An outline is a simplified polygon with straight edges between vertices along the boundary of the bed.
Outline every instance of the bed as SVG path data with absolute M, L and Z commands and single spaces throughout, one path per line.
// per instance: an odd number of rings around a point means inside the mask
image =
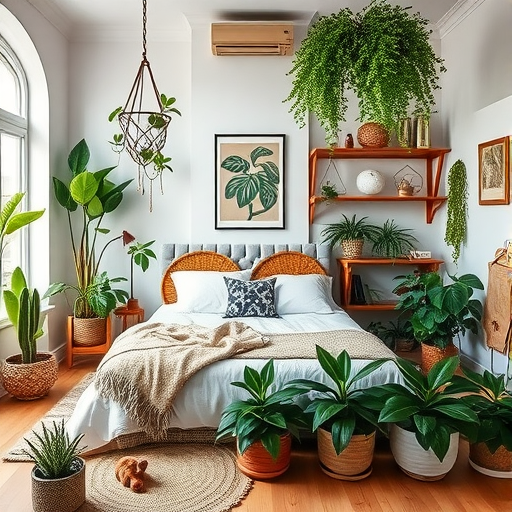
M 175 441 L 212 441 L 223 410 L 232 400 L 245 397 L 243 389 L 229 385 L 232 381 L 243 380 L 243 372 L 246 365 L 259 370 L 269 358 L 274 358 L 277 387 L 294 378 L 308 378 L 326 382 L 326 378 L 315 357 L 315 344 L 338 354 L 346 345 L 353 358 L 354 371 L 370 359 L 395 356 L 379 339 L 365 331 L 337 306 L 332 297 L 332 278 L 318 260 L 299 251 L 279 251 L 256 262 L 251 268 L 241 269 L 240 265 L 225 255 L 210 250 L 198 250 L 176 257 L 163 273 L 161 284 L 162 304 L 146 322 L 130 328 L 119 336 L 99 365 L 95 381 L 84 392 L 66 426 L 71 437 L 83 432 L 89 453 L 131 446 L 156 440 Z M 197 333 L 220 332 L 230 332 L 220 345 L 229 346 L 224 340 L 238 339 L 231 333 L 242 334 L 233 351 L 196 369 L 173 389 L 172 399 L 167 402 L 165 416 L 158 424 L 141 422 L 139 412 L 146 408 L 139 395 L 137 408 L 131 404 L 137 382 L 144 380 L 152 391 L 163 389 L 187 366 L 193 354 L 199 353 L 194 346 L 179 362 L 169 361 L 182 347 L 174 348 L 183 331 Z M 397 382 L 400 378 L 395 366 L 390 361 L 360 383 L 366 385 Z M 169 331 L 172 339 L 172 347 L 167 346 Z M 117 389 L 113 394 L 108 385 Z

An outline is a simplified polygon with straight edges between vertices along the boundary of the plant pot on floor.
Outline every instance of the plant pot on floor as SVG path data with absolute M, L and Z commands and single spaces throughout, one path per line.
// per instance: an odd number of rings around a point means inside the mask
M 260 441 L 253 443 L 243 454 L 237 453 L 237 464 L 240 471 L 251 478 L 258 480 L 270 479 L 281 475 L 289 468 L 291 455 L 291 435 L 288 433 L 280 436 L 280 448 L 278 456 L 275 461 L 266 449 L 265 449 Z
M 455 463 L 457 457 L 459 444 L 459 432 L 450 435 L 450 446 L 447 453 L 442 462 L 437 457 L 431 449 L 425 450 L 417 441 L 414 433 L 403 429 L 395 424 L 391 424 L 389 433 L 390 447 L 395 460 L 401 470 L 409 476 L 415 479 L 425 481 L 434 481 L 442 479 L 448 473 Z
M 427 343 L 421 343 L 421 368 L 423 373 L 426 374 L 429 372 L 433 365 L 439 361 L 448 357 L 455 356 L 459 354 L 458 348 L 452 343 L 448 344 L 447 347 L 442 349 L 438 347 L 426 344 Z
M 501 478 L 512 478 L 512 452 L 508 450 L 502 445 L 492 454 L 484 442 L 478 443 L 470 443 L 469 460 L 470 465 L 477 471 L 486 475 Z
M 333 445 L 332 436 L 330 432 L 322 428 L 318 428 L 318 454 L 322 471 L 333 478 L 343 480 L 360 480 L 370 475 L 372 471 L 372 465 L 375 443 L 375 432 L 368 435 L 353 435 L 349 444 L 338 456 Z
M 85 462 L 83 458 L 77 457 L 77 464 L 78 470 L 70 476 L 56 479 L 44 479 L 37 466 L 34 466 L 31 474 L 32 484 L 32 503 L 34 512 L 73 512 L 79 508 L 85 501 L 86 495 L 85 472 Z
M 7 358 L 1 367 L 0 374 L 2 385 L 7 392 L 19 400 L 34 400 L 46 396 L 56 381 L 58 376 L 58 364 L 54 355 L 50 353 L 41 352 L 36 354 L 36 362 L 27 364 L 23 364 L 21 354 L 14 355 Z

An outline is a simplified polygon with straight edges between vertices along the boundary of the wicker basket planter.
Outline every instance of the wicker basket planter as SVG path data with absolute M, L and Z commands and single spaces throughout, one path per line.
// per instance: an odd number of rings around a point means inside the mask
M 353 259 L 361 257 L 363 249 L 364 241 L 363 239 L 357 239 L 353 240 L 348 240 L 341 242 L 342 251 L 345 258 Z
M 448 473 L 455 463 L 457 457 L 459 444 L 459 432 L 451 434 L 450 446 L 448 452 L 441 463 L 437 457 L 431 449 L 425 451 L 417 441 L 414 433 L 403 429 L 393 423 L 390 428 L 389 441 L 390 439 L 390 447 L 395 460 L 402 471 L 412 478 L 423 481 L 434 481 L 442 479 Z
M 388 146 L 389 142 L 389 133 L 383 126 L 378 123 L 373 122 L 369 122 L 360 126 L 357 132 L 357 139 L 359 144 L 364 148 L 380 148 Z
M 77 346 L 94 346 L 106 344 L 107 322 L 107 318 L 79 318 L 73 317 L 73 344 Z
M 0 376 L 2 385 L 7 392 L 19 400 L 33 400 L 46 396 L 51 388 L 57 380 L 58 372 L 58 364 L 54 355 L 50 353 L 41 352 L 36 355 L 37 362 L 23 365 L 21 354 L 11 356 L 6 359 L 0 370 Z
M 448 344 L 446 348 L 442 349 L 435 346 L 429 345 L 421 342 L 421 366 L 423 374 L 427 374 L 434 364 L 443 359 L 449 357 L 454 356 L 459 354 L 458 348 L 452 343 Z
M 39 469 L 35 466 L 32 471 L 31 475 L 32 483 L 32 503 L 34 512 L 74 512 L 84 503 L 86 498 L 85 463 L 84 459 L 78 458 L 80 469 L 75 473 L 67 477 L 58 479 L 44 479 L 40 477 Z
M 281 475 L 289 468 L 291 455 L 291 435 L 288 433 L 281 436 L 281 444 L 278 457 L 275 461 L 259 441 L 251 445 L 242 455 L 238 452 L 237 459 L 237 464 L 240 471 L 251 478 L 258 480 L 262 480 L 274 478 Z
M 491 453 L 486 444 L 482 442 L 483 443 L 470 443 L 469 460 L 470 464 L 475 470 L 487 475 L 502 478 L 512 478 L 512 452 L 508 451 L 504 446 L 500 446 L 494 453 Z
M 342 480 L 360 480 L 370 475 L 372 471 L 372 465 L 375 443 L 375 432 L 369 435 L 354 435 L 346 449 L 337 455 L 333 445 L 331 433 L 325 429 L 319 428 L 317 437 L 318 441 L 318 453 L 322 471 L 331 477 Z

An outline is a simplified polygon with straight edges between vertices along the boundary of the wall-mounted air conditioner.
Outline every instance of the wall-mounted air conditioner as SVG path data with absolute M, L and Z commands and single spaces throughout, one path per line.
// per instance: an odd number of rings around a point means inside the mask
M 211 28 L 212 50 L 213 54 L 218 56 L 249 55 L 293 55 L 293 25 L 289 24 L 254 23 L 212 23 Z

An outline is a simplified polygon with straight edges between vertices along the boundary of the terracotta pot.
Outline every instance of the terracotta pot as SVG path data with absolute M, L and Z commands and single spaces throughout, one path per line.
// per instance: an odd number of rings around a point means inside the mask
M 94 346 L 106 344 L 107 318 L 79 318 L 73 317 L 73 344 L 77 346 Z
M 391 424 L 389 433 L 390 447 L 395 460 L 402 471 L 414 479 L 425 481 L 434 481 L 442 479 L 450 470 L 454 465 L 457 457 L 459 444 L 459 433 L 455 433 L 451 434 L 449 451 L 441 463 L 432 450 L 424 450 L 417 441 L 414 433 L 403 429 L 395 424 Z
M 445 358 L 460 354 L 458 348 L 452 343 L 448 344 L 446 348 L 442 349 L 425 343 L 421 343 L 421 368 L 423 373 L 427 374 L 434 364 Z
M 318 453 L 322 471 L 331 477 L 342 480 L 360 480 L 370 475 L 372 470 L 372 465 L 375 443 L 375 431 L 369 435 L 356 435 L 352 436 L 350 443 L 339 455 L 337 455 L 333 444 L 331 432 L 319 427 L 317 436 L 318 442 Z
M 7 358 L 1 368 L 0 375 L 3 387 L 11 395 L 20 400 L 32 400 L 45 397 L 58 378 L 58 364 L 54 355 L 50 353 L 41 352 L 36 354 L 36 363 L 23 364 L 21 354 L 14 355 Z
M 278 456 L 275 461 L 266 449 L 265 449 L 260 441 L 253 444 L 242 454 L 237 453 L 237 464 L 241 472 L 248 476 L 257 480 L 261 480 L 273 478 L 281 475 L 289 468 L 291 455 L 291 435 L 288 433 L 281 436 L 281 442 Z
M 373 122 L 369 122 L 360 126 L 357 132 L 357 139 L 359 144 L 364 148 L 380 148 L 388 146 L 389 140 L 389 133 L 383 126 L 378 123 Z
M 512 452 L 508 451 L 504 446 L 501 446 L 492 454 L 485 443 L 470 443 L 469 461 L 471 466 L 476 470 L 484 474 L 501 478 L 512 478 Z
M 85 502 L 86 496 L 85 467 L 85 461 L 81 458 L 77 458 L 80 467 L 77 472 L 67 477 L 58 479 L 43 479 L 36 465 L 31 472 L 32 483 L 32 503 L 34 512 L 72 512 L 76 510 Z

